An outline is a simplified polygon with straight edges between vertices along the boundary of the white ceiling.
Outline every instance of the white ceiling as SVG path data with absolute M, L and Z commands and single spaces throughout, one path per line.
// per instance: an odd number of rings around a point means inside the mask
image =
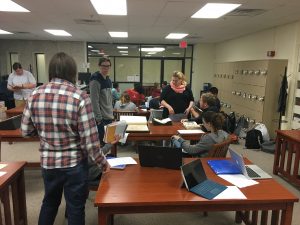
M 19 33 L 11 35 L 0 35 L 0 39 L 19 39 L 42 40 L 63 40 L 116 43 L 163 43 L 174 44 L 180 40 L 168 40 L 164 39 L 170 32 L 190 33 L 185 39 L 190 44 L 202 42 L 203 43 L 212 43 L 219 42 L 287 23 L 300 20 L 300 0 L 219 0 L 215 1 L 201 0 L 127 0 L 128 16 L 102 16 L 97 14 L 89 0 L 13 0 L 17 3 L 31 11 L 30 13 L 0 12 L 0 29 L 12 32 L 30 32 L 28 33 Z M 224 16 L 216 20 L 202 19 L 195 19 L 189 18 L 207 2 L 216 2 L 239 3 L 243 4 L 239 9 L 262 9 L 267 11 L 257 16 Z M 61 37 L 53 36 L 45 32 L 44 29 L 63 29 L 72 34 L 72 37 Z M 118 38 L 114 39 L 109 36 L 108 31 L 128 31 L 129 38 L 125 39 Z M 98 20 L 96 24 L 77 24 L 75 20 Z

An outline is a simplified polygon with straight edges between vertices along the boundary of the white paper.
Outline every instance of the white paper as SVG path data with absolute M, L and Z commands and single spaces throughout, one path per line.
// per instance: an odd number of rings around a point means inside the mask
M 119 140 L 119 142 L 125 144 L 127 140 L 127 136 L 128 138 L 129 133 L 125 133 L 123 138 Z
M 6 164 L 0 164 L 0 169 L 2 169 L 8 165 Z
M 245 195 L 241 192 L 239 188 L 235 186 L 227 186 L 227 189 L 222 192 L 213 199 L 247 199 Z
M 205 132 L 200 129 L 199 130 L 195 129 L 196 130 L 177 130 L 179 134 L 200 134 Z
M 7 172 L 0 171 L 0 177 L 6 174 Z
M 107 159 L 107 160 L 111 167 L 119 165 L 126 165 L 133 164 L 137 164 L 137 162 L 131 157 L 121 157 L 117 158 Z
M 165 124 L 173 120 L 169 119 L 171 118 L 166 118 L 161 120 L 156 118 L 152 118 L 157 122 L 163 124 Z
M 121 115 L 120 117 L 120 121 L 124 120 L 128 125 L 135 124 L 133 125 L 141 124 L 143 125 L 148 123 L 147 122 L 146 116 L 125 116 Z
M 258 184 L 258 182 L 248 178 L 245 176 L 241 174 L 224 174 L 222 175 L 218 175 L 218 176 L 234 185 L 240 188 L 241 188 Z

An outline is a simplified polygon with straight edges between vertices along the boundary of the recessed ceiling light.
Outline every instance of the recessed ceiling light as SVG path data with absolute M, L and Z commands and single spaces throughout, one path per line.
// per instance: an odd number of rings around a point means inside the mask
M 149 47 L 151 48 L 141 48 L 140 51 L 151 52 L 161 52 L 165 50 L 165 48 L 161 47 L 151 47 L 153 48 Z
M 53 35 L 58 36 L 72 36 L 71 34 L 63 30 L 57 30 L 49 29 L 45 29 L 43 30 Z
M 181 33 L 171 33 L 164 38 L 166 39 L 181 39 L 187 36 L 189 34 Z
M 108 0 L 110 1 L 104 0 L 90 0 L 91 2 L 98 14 L 107 15 L 127 15 L 127 5 L 126 0 Z
M 0 29 L 0 34 L 13 34 L 13 33 Z
M 101 51 L 95 49 L 90 51 L 94 52 L 98 52 L 97 53 Z
M 117 46 L 118 49 L 128 49 L 128 46 Z
M 118 51 L 121 53 L 128 53 L 128 51 Z
M 195 18 L 218 18 L 230 12 L 241 5 L 242 4 L 232 4 L 214 3 L 208 3 L 193 15 L 190 17 Z
M 158 52 L 149 52 L 146 54 L 151 55 L 153 55 L 157 53 Z
M 90 45 L 88 45 L 88 48 L 94 48 Z
M 111 37 L 123 38 L 127 38 L 128 37 L 128 33 L 126 32 L 107 32 L 109 33 Z
M 13 12 L 30 12 L 30 11 L 14 2 L 10 0 L 1 0 L 0 3 L 0 11 Z
M 123 53 L 120 55 L 127 56 L 129 55 L 125 53 Z

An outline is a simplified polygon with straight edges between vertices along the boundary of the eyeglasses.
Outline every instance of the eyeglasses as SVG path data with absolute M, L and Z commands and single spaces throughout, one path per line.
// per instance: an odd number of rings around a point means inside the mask
M 111 67 L 111 65 L 99 65 L 102 67 L 107 68 Z

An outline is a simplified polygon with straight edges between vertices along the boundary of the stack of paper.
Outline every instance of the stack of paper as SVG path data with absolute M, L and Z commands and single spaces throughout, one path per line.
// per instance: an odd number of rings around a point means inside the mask
M 194 121 L 185 121 L 187 122 L 183 122 L 183 126 L 187 129 L 189 130 L 192 129 L 201 129 L 201 126 Z
M 124 121 L 119 121 L 107 125 L 106 127 L 105 125 L 105 135 L 103 141 L 107 143 L 110 143 L 114 141 L 115 140 L 115 136 L 118 135 L 121 139 L 124 138 L 126 129 L 127 127 L 127 123 Z
M 120 121 L 126 121 L 127 125 L 128 123 L 127 132 L 149 132 L 149 129 L 147 125 L 147 120 L 145 116 L 120 116 Z

